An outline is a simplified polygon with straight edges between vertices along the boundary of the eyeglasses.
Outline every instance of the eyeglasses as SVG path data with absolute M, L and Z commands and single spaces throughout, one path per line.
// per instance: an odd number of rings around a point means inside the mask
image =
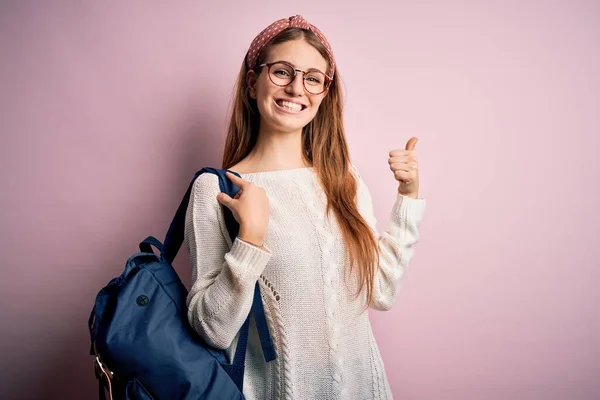
M 293 82 L 298 72 L 302 72 L 304 74 L 303 79 L 303 86 L 308 93 L 315 95 L 325 92 L 331 83 L 331 79 L 321 71 L 317 69 L 301 70 L 296 68 L 288 62 L 281 61 L 270 63 L 265 63 L 258 66 L 260 68 L 267 66 L 268 68 L 268 75 L 272 83 L 276 85 L 276 86 L 285 87 Z

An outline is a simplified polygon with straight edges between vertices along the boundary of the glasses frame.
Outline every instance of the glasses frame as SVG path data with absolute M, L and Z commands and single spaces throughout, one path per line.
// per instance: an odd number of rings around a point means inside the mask
M 258 70 L 264 67 L 268 67 L 268 75 L 271 82 L 275 85 L 279 87 L 286 87 L 293 83 L 297 76 L 300 71 L 304 74 L 302 78 L 304 90 L 308 93 L 312 95 L 320 95 L 328 90 L 332 80 L 328 75 L 316 68 L 312 68 L 307 70 L 303 70 L 295 68 L 295 66 L 288 62 L 280 60 L 268 63 L 264 63 L 257 66 Z M 292 69 L 293 73 L 292 79 L 289 83 L 285 85 L 281 85 L 274 82 L 271 76 L 271 67 L 276 64 L 283 64 L 288 66 Z M 325 78 L 324 88 L 322 92 L 316 93 L 309 91 L 306 85 L 306 80 L 305 78 L 306 74 L 313 71 L 318 72 L 323 74 Z

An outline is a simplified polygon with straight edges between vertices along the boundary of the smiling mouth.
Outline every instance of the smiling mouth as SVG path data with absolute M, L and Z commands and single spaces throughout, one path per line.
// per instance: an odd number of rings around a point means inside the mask
M 276 99 L 276 104 L 282 108 L 286 109 L 286 110 L 298 112 L 303 110 L 306 109 L 306 106 L 296 103 L 279 99 L 277 101 Z

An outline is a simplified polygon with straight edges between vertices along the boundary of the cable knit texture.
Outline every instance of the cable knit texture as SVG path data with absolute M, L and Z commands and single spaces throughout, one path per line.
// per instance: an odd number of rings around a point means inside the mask
M 235 350 L 239 330 L 251 308 L 255 283 L 259 281 L 268 324 L 277 352 L 277 360 L 265 362 L 255 324 L 251 323 L 244 381 L 244 394 L 248 400 L 293 399 L 393 399 L 383 364 L 369 321 L 368 312 L 362 312 L 366 294 L 355 296 L 359 286 L 356 278 L 349 274 L 349 259 L 345 251 L 341 232 L 334 214 L 325 215 L 326 197 L 312 167 L 240 175 L 245 179 L 265 188 L 269 198 L 270 220 L 264 250 L 237 239 L 230 241 L 224 221 L 222 209 L 215 198 L 219 191 L 218 178 L 212 174 L 203 174 L 196 181 L 186 217 L 186 241 L 192 264 L 192 286 L 188 298 L 188 317 L 193 327 L 209 344 L 226 350 L 231 361 Z M 373 308 L 386 311 L 393 305 L 400 280 L 408 266 L 419 237 L 418 231 L 425 209 L 426 201 L 398 195 L 391 212 L 388 230 L 380 235 L 377 231 L 370 192 L 354 165 L 352 170 L 358 181 L 357 203 L 360 211 L 379 240 L 380 255 L 379 266 L 375 279 Z

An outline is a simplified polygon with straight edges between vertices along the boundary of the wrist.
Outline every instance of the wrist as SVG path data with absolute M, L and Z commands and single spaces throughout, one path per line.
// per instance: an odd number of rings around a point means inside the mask
M 399 190 L 398 189 L 398 193 L 402 195 L 403 196 L 415 199 L 418 199 L 418 193 L 404 193 Z
M 262 247 L 264 244 L 264 240 L 262 237 L 250 234 L 247 233 L 240 230 L 238 237 L 241 240 L 256 247 Z
M 242 242 L 243 242 L 251 246 L 255 247 L 259 249 L 265 250 L 264 243 L 262 242 L 254 242 L 241 238 L 243 237 L 238 236 L 237 238 Z

